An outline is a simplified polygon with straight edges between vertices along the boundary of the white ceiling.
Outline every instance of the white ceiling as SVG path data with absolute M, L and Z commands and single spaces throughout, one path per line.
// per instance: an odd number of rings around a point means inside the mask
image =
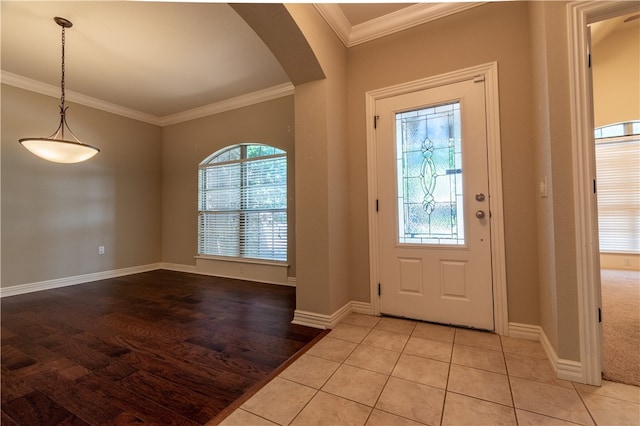
M 631 13 L 629 14 L 623 15 L 605 20 L 596 22 L 590 25 L 591 31 L 591 41 L 594 46 L 611 34 L 617 31 L 625 30 L 633 28 L 637 31 L 640 31 L 640 13 Z
M 61 70 L 61 28 L 52 19 L 56 15 L 73 21 L 73 27 L 66 30 L 65 77 L 66 89 L 157 117 L 162 117 L 288 82 L 289 78 L 258 36 L 226 3 L 161 3 L 118 1 L 56 2 L 2 1 L 2 27 L 1 62 L 3 71 L 59 87 Z
M 61 29 L 53 20 L 54 15 L 73 21 L 73 27 L 66 30 L 66 99 L 160 125 L 169 124 L 215 112 L 219 105 L 241 106 L 245 99 L 265 99 L 292 92 L 293 88 L 286 73 L 262 41 L 227 3 L 180 3 L 140 1 L 13 1 L 1 0 L 1 56 L 2 82 L 53 96 L 60 97 Z M 440 2 L 436 3 L 376 3 L 314 4 L 316 8 L 347 47 L 352 46 L 483 3 Z
M 61 28 L 52 19 L 58 15 L 73 22 L 73 27 L 66 30 L 65 77 L 66 99 L 156 124 L 169 124 L 215 112 L 218 104 L 240 99 L 232 105 L 239 106 L 244 98 L 258 94 L 266 97 L 292 93 L 293 87 L 283 69 L 261 40 L 227 3 L 127 1 L 13 1 L 1 0 L 1 52 L 2 82 L 56 97 L 60 96 L 61 54 Z M 398 26 L 415 20 L 415 3 L 359 4 L 326 4 L 315 5 L 346 45 L 353 45 L 388 33 Z M 395 19 L 381 26 L 382 19 L 396 14 Z M 411 11 L 405 16 L 398 16 L 404 9 Z M 430 8 L 446 3 L 430 3 Z M 366 37 L 352 35 L 358 31 Z

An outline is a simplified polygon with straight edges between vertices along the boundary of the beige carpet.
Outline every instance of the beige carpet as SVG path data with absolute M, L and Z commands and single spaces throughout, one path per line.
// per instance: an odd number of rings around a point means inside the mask
M 640 271 L 601 270 L 603 323 L 604 378 L 612 381 L 640 386 Z

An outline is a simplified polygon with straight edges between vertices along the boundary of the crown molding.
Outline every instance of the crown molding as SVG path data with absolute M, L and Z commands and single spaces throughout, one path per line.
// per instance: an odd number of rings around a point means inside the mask
M 480 5 L 484 3 L 419 3 L 364 23 L 354 26 L 351 33 L 351 46 L 359 44 L 413 27 L 428 22 L 443 18 Z
M 349 47 L 351 33 L 352 27 L 339 5 L 334 3 L 313 3 L 314 6 L 345 46 Z
M 346 47 L 351 47 L 425 23 L 432 21 L 484 4 L 486 2 L 455 2 L 451 3 L 420 3 L 351 27 L 341 8 L 336 4 L 313 4 Z
M 224 112 L 286 96 L 293 95 L 295 89 L 292 83 L 286 83 L 225 100 L 200 107 L 167 116 L 160 118 L 161 126 L 171 125 Z
M 294 94 L 294 87 L 290 82 L 280 85 L 189 110 L 171 115 L 160 117 L 134 110 L 75 92 L 66 90 L 65 97 L 68 101 L 100 110 L 162 127 L 195 119 L 282 97 Z M 28 78 L 2 70 L 0 74 L 0 83 L 45 95 L 58 98 L 60 94 L 59 87 Z
M 129 118 L 155 125 L 161 125 L 161 121 L 158 117 L 114 104 L 73 91 L 65 90 L 65 99 L 72 102 Z M 60 88 L 52 85 L 28 78 L 2 70 L 0 75 L 2 83 L 41 94 L 53 97 L 60 98 Z

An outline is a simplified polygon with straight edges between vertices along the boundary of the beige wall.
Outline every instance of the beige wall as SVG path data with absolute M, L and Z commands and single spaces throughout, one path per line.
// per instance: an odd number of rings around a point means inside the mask
M 288 155 L 288 205 L 289 215 L 288 228 L 289 246 L 288 261 L 290 265 L 289 276 L 295 276 L 295 183 L 293 178 L 295 174 L 294 126 L 293 97 L 289 96 L 162 128 L 162 258 L 164 262 L 194 266 L 197 253 L 198 193 L 198 165 L 211 154 L 230 145 L 252 142 L 263 143 L 285 150 Z
M 628 29 L 613 32 L 592 47 L 592 67 L 594 98 L 594 121 L 595 127 L 621 122 L 636 120 L 640 120 L 640 34 L 637 23 L 628 24 Z
M 580 360 L 579 341 L 578 292 L 573 195 L 573 176 L 570 119 L 570 105 L 566 2 L 530 2 L 531 18 L 531 32 L 534 60 L 533 64 L 534 76 L 535 119 L 536 181 L 540 182 L 546 177 L 549 197 L 537 199 L 539 253 L 540 301 L 540 325 L 560 359 Z
M 536 177 L 538 185 L 546 185 L 547 193 L 546 198 L 538 194 L 536 207 L 538 232 L 538 259 L 540 318 L 540 324 L 545 331 L 547 338 L 554 348 L 557 347 L 558 339 L 557 314 L 558 309 L 557 300 L 555 272 L 555 256 L 553 210 L 553 177 L 550 159 L 551 155 L 548 105 L 549 97 L 547 74 L 549 65 L 547 59 L 548 40 L 545 35 L 545 9 L 541 3 L 537 3 L 530 6 L 530 23 L 533 81 L 533 103 L 536 107 L 533 112 L 536 125 L 533 130 L 533 135 L 535 142 L 535 153 Z
M 2 84 L 2 131 L 1 135 L 2 209 L 2 287 L 18 285 L 155 263 L 161 261 L 161 171 L 160 128 L 76 104 L 69 104 L 68 121 L 79 139 L 103 149 L 101 153 L 85 163 L 66 165 L 51 163 L 34 156 L 18 143 L 19 138 L 30 136 L 46 137 L 54 131 L 57 124 L 60 100 Z M 105 246 L 106 254 L 98 255 L 99 245 Z
M 506 2 L 488 4 L 396 34 L 351 48 L 348 53 L 350 192 L 351 196 L 350 207 L 352 270 L 351 280 L 354 300 L 369 301 L 369 280 L 365 113 L 365 92 L 371 90 L 494 61 L 498 62 L 500 105 L 506 257 L 509 315 L 509 321 L 530 324 L 539 324 L 537 252 L 537 227 L 535 211 L 536 186 L 534 179 L 532 124 L 531 73 L 528 14 L 527 4 Z
M 640 254 L 628 254 L 606 253 L 602 253 L 600 256 L 600 267 L 604 269 L 631 270 L 640 271 Z
M 348 203 L 349 191 L 348 183 L 349 177 L 348 143 L 346 135 L 346 125 L 348 118 L 346 107 L 346 49 L 317 12 L 313 6 L 308 4 L 288 4 L 287 9 L 305 36 L 327 78 L 323 80 L 296 86 L 296 185 L 298 271 L 297 278 L 297 309 L 328 315 L 332 314 L 352 299 L 349 280 L 349 272 L 352 265 L 350 254 Z

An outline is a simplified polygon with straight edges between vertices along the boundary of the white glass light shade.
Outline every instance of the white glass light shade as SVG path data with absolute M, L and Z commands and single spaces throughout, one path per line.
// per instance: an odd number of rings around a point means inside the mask
M 92 157 L 98 153 L 99 149 L 83 143 L 58 139 L 40 138 L 25 138 L 18 140 L 24 147 L 34 154 L 48 161 L 60 163 L 76 163 L 84 161 Z

